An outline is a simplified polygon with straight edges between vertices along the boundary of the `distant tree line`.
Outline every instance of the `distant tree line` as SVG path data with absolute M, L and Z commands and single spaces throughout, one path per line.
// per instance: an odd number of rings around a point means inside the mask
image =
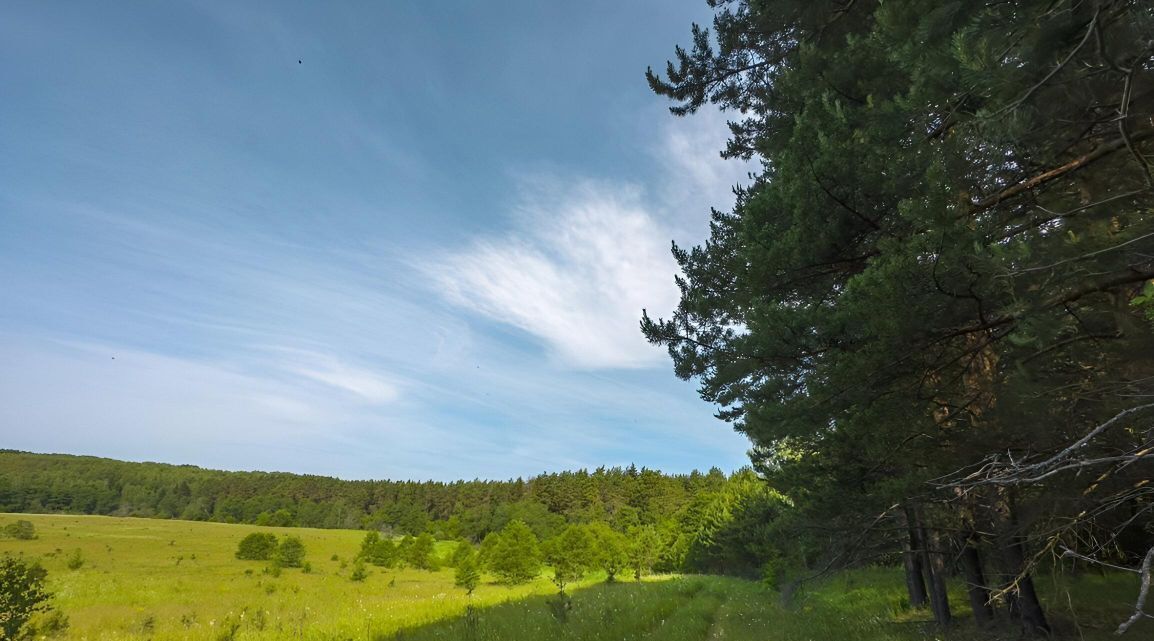
M 94 457 L 0 451 L 0 511 L 24 513 L 52 512 L 166 518 L 279 526 L 363 529 L 370 531 L 359 556 L 368 564 L 387 566 L 400 562 L 421 568 L 431 561 L 420 559 L 426 540 L 463 540 L 479 545 L 483 561 L 500 534 L 542 542 L 553 540 L 573 525 L 597 524 L 589 531 L 605 540 L 608 532 L 642 538 L 651 544 L 639 566 L 660 571 L 694 571 L 758 577 L 779 552 L 765 536 L 766 527 L 787 506 L 784 498 L 761 483 L 749 469 L 728 475 L 717 469 L 675 476 L 633 467 L 557 473 L 505 481 L 348 481 L 325 477 L 284 473 L 214 471 L 191 466 L 126 462 Z M 492 571 L 516 580 L 526 570 L 498 565 Z M 532 554 L 535 577 L 542 558 L 539 550 Z M 624 561 L 612 566 L 613 573 L 627 569 Z M 399 545 L 392 537 L 403 536 Z

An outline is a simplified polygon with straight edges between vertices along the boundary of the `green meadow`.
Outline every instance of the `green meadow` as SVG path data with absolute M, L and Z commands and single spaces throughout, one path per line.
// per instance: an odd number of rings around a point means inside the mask
M 803 590 L 787 608 L 777 593 L 758 583 L 720 577 L 674 576 L 607 584 L 597 574 L 573 588 L 571 602 L 560 601 L 545 572 L 530 584 L 509 588 L 487 577 L 471 598 L 453 584 L 453 570 L 373 569 L 363 582 L 349 579 L 364 531 L 265 527 L 171 520 L 61 515 L 3 515 L 0 524 L 22 517 L 33 522 L 39 538 L 26 541 L 0 537 L 0 552 L 39 559 L 48 571 L 54 604 L 71 622 L 60 638 L 87 640 L 203 639 L 212 641 L 273 639 L 449 641 L 489 640 L 536 641 L 545 639 L 701 641 L 723 639 L 737 641 L 909 641 L 927 639 L 965 641 L 1000 638 L 971 628 L 963 608 L 959 625 L 943 632 L 929 623 L 929 613 L 906 609 L 898 570 L 882 568 L 846 572 Z M 1107 640 L 1128 609 L 1138 583 L 1133 577 L 1092 574 L 1043 578 L 1040 585 L 1060 637 Z M 284 569 L 276 576 L 266 572 L 267 563 L 235 559 L 236 542 L 252 531 L 290 533 L 304 540 L 312 570 Z M 1131 631 L 1137 639 L 1154 632 L 1154 626 L 1145 621 Z M 960 584 L 952 595 L 955 605 L 966 602 Z M 437 554 L 447 557 L 451 543 L 438 543 Z M 74 566 L 78 549 L 82 565 Z
M 779 595 L 757 583 L 721 577 L 687 576 L 660 582 L 597 584 L 576 592 L 564 616 L 558 616 L 556 597 L 535 596 L 403 632 L 398 638 L 407 641 L 524 641 L 546 639 L 593 641 L 635 640 L 690 641 L 1008 641 L 1022 639 L 1020 632 L 1004 629 L 994 632 L 976 629 L 964 618 L 945 631 L 935 626 L 928 611 L 906 609 L 898 571 L 887 568 L 851 570 L 824 581 L 800 595 L 790 607 L 781 606 Z M 1091 574 L 1042 585 L 1058 638 L 1102 641 L 1119 638 L 1112 633 L 1119 622 L 1128 615 L 1127 606 L 1136 593 L 1136 578 Z M 1133 627 L 1129 638 L 1150 638 L 1154 628 L 1148 620 Z M 959 584 L 951 588 L 955 604 L 964 602 L 965 596 Z M 1083 604 L 1076 615 L 1062 608 L 1063 603 L 1078 601 Z
M 383 569 L 369 566 L 369 576 L 360 583 L 348 579 L 365 531 L 265 527 L 171 520 L 61 515 L 18 515 L 34 523 L 39 538 L 23 541 L 0 537 L 0 552 L 40 559 L 48 573 L 55 606 L 69 617 L 70 626 L 65 638 L 97 640 L 159 639 L 227 639 L 235 626 L 237 639 L 363 639 L 462 614 L 470 600 L 454 585 L 452 568 L 433 572 L 411 569 Z M 237 560 L 234 556 L 239 539 L 254 530 L 298 535 L 306 546 L 311 572 L 285 568 L 276 577 L 266 573 L 267 562 Z M 544 575 L 528 585 L 511 587 L 486 582 L 475 591 L 471 601 L 480 607 L 554 590 Z M 69 570 L 69 559 L 80 549 L 83 566 Z M 439 542 L 437 553 L 445 556 L 452 544 Z M 14 521 L 17 515 L 3 515 L 0 522 Z

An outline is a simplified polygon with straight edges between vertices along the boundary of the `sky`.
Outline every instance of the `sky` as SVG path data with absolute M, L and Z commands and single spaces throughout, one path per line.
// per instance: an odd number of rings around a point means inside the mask
M 570 469 L 633 464 L 672 472 L 744 466 L 748 445 L 697 396 L 694 383 L 677 380 L 664 349 L 647 344 L 638 328 L 642 308 L 664 317 L 678 302 L 670 243 L 693 245 L 707 238 L 709 207 L 727 210 L 749 167 L 718 158 L 725 139 L 725 115 L 711 111 L 676 119 L 644 83 L 646 66 L 661 67 L 695 22 L 710 21 L 704 0 L 413 2 L 202 1 L 81 3 L 11 0 L 0 22 L 0 439 L 3 448 L 169 462 L 225 469 L 278 470 L 353 478 L 430 479 L 509 478 Z

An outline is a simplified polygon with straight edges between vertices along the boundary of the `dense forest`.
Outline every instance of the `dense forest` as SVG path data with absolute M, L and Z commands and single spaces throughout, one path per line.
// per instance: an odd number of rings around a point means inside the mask
M 515 520 L 525 523 L 541 541 L 559 536 L 569 524 L 604 523 L 622 534 L 640 526 L 653 526 L 660 538 L 660 552 L 655 567 L 660 570 L 689 570 L 750 576 L 773 570 L 777 556 L 762 532 L 787 505 L 785 499 L 762 484 L 749 469 L 728 476 L 718 469 L 676 476 L 633 467 L 557 473 L 504 481 L 355 481 L 286 473 L 213 471 L 191 466 L 125 462 L 95 457 L 0 451 L 0 512 L 94 514 L 327 528 L 363 528 L 388 534 L 416 536 L 427 533 L 443 540 L 467 539 L 476 543 Z
M 679 307 L 666 318 L 646 315 L 642 328 L 652 342 L 667 348 L 679 377 L 699 381 L 701 396 L 754 442 L 754 466 L 797 507 L 791 517 L 799 531 L 828 534 L 825 567 L 835 569 L 892 552 L 893 533 L 901 531 L 910 603 L 927 604 L 943 626 L 953 618 L 945 577 L 961 574 L 978 625 L 1012 621 L 1030 634 L 1051 631 L 1032 577 L 1057 562 L 1120 566 L 1142 575 L 1148 587 L 1154 565 L 1154 424 L 1154 4 L 1135 0 L 1020 0 L 1011 2 L 838 0 L 708 0 L 716 15 L 711 29 L 693 25 L 690 46 L 675 48 L 672 62 L 646 74 L 651 87 L 682 117 L 713 106 L 730 115 L 730 138 L 722 156 L 751 160 L 757 168 L 729 211 L 713 211 L 709 241 L 692 248 L 673 247 L 681 269 Z M 1145 588 L 1120 632 L 1144 616 Z

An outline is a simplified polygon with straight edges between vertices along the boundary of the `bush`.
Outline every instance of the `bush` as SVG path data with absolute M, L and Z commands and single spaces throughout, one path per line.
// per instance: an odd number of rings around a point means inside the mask
M 277 549 L 277 538 L 274 534 L 268 533 L 251 533 L 243 538 L 240 542 L 235 555 L 237 559 L 246 560 L 269 560 Z
M 34 526 L 30 521 L 24 520 L 20 520 L 7 524 L 4 529 L 4 534 L 15 539 L 26 540 L 31 540 L 37 537 Z
M 68 617 L 58 610 L 53 610 L 43 617 L 40 620 L 30 627 L 30 633 L 26 637 L 33 638 L 51 638 L 61 636 L 68 630 L 70 623 Z
M 45 589 L 46 572 L 38 563 L 28 562 L 7 555 L 0 559 L 0 639 L 19 639 L 29 620 L 34 614 L 50 610 L 48 602 L 52 595 Z
M 361 560 L 357 560 L 350 575 L 350 580 L 356 582 L 364 581 L 368 575 L 364 562 Z
M 366 534 L 358 557 L 371 564 L 383 567 L 393 567 L 397 559 L 397 547 L 390 539 L 382 538 L 376 530 Z
M 81 549 L 75 549 L 73 553 L 69 557 L 66 563 L 68 569 L 73 570 L 78 570 L 84 565 L 85 561 Z
M 286 536 L 277 548 L 273 558 L 281 567 L 301 567 L 303 563 L 305 555 L 305 548 L 300 538 L 293 536 Z

